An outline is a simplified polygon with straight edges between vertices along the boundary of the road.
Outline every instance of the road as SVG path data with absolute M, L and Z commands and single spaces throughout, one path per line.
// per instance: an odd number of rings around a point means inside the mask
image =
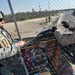
M 68 22 L 71 27 L 75 27 L 75 16 L 73 16 L 73 11 L 70 11 L 62 13 L 57 23 L 57 27 L 59 31 L 63 34 L 71 34 L 72 32 L 62 26 L 61 22 L 64 21 Z

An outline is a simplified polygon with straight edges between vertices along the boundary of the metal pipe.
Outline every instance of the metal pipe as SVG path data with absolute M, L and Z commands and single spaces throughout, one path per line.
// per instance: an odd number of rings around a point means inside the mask
M 21 39 L 21 38 L 18 27 L 17 25 L 15 16 L 13 10 L 10 0 L 8 0 L 8 3 L 12 14 L 15 25 L 17 32 L 19 39 L 20 41 Z
M 9 5 L 11 12 L 13 16 L 13 18 L 16 28 L 18 35 L 20 41 L 21 39 L 21 38 L 18 27 L 16 21 L 14 14 L 12 7 L 10 0 L 8 0 Z M 26 75 L 29 75 L 28 70 L 24 61 L 21 55 L 20 58 L 20 59 L 22 63 L 26 73 Z

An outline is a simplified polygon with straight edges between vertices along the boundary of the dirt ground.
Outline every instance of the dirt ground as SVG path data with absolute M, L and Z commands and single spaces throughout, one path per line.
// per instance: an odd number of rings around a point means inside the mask
M 53 22 L 48 22 L 47 24 L 45 19 L 47 18 L 36 18 L 38 19 L 34 19 L 28 20 L 18 21 L 17 24 L 21 38 L 28 38 L 35 37 L 39 32 L 45 28 L 48 28 L 51 24 L 52 23 L 53 23 L 54 20 L 55 22 L 56 18 L 55 18 L 51 21 Z M 4 24 L 4 28 L 8 30 L 8 31 L 14 38 L 18 38 L 18 36 L 16 28 L 14 22 L 10 22 L 12 23 L 6 23 Z
M 45 18 L 40 19 L 39 17 L 38 19 L 26 20 L 22 21 L 18 21 L 17 24 L 20 34 L 22 38 L 33 37 L 37 35 L 37 33 L 46 27 L 50 25 L 46 25 L 45 22 Z M 4 28 L 7 29 L 10 34 L 15 38 L 17 38 L 18 37 L 16 28 L 14 22 L 10 23 L 6 23 L 4 24 Z

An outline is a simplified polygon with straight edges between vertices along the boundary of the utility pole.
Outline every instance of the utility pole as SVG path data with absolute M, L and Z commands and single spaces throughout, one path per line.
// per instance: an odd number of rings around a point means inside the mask
M 50 9 L 49 0 L 48 1 L 48 7 L 50 13 Z
M 50 9 L 49 0 L 48 1 L 48 5 L 49 13 L 48 22 L 50 22 Z
M 41 14 L 42 15 L 41 10 L 41 6 L 39 4 L 39 11 Z M 42 16 L 41 17 L 41 26 L 42 24 Z

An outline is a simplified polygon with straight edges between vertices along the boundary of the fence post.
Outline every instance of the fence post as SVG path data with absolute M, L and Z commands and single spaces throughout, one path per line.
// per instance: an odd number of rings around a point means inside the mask
M 10 0 L 8 0 L 9 5 L 11 12 L 13 16 L 13 18 L 16 28 L 18 35 L 20 41 L 21 39 L 21 38 L 18 27 L 16 21 L 15 17 L 11 4 Z M 20 57 L 21 61 L 26 72 L 26 75 L 29 75 L 28 70 L 26 66 L 22 57 L 21 55 Z
M 20 41 L 21 39 L 21 38 L 18 27 L 17 25 L 15 16 L 13 10 L 10 0 L 8 0 L 8 3 L 12 14 L 15 25 L 17 32 L 19 39 Z

